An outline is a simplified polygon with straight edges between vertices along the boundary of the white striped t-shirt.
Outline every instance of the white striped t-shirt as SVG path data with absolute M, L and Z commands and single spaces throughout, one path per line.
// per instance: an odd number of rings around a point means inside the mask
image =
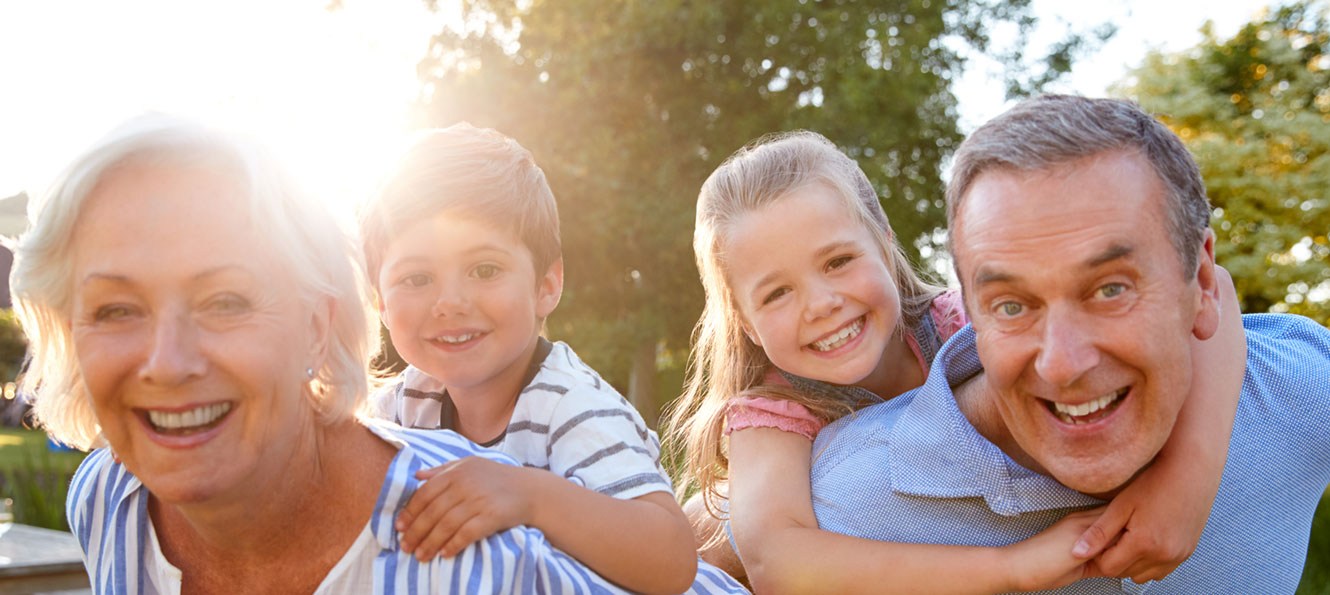
M 660 463 L 660 443 L 656 433 L 649 429 L 635 408 L 562 342 L 547 343 L 541 338 L 543 349 L 537 351 L 538 362 L 533 362 L 504 434 L 484 445 L 508 454 L 524 465 L 549 470 L 598 492 L 626 500 L 654 492 L 673 493 L 668 476 Z M 444 383 L 410 366 L 391 383 L 371 396 L 376 416 L 411 428 L 432 429 L 442 428 L 451 404 Z M 548 350 L 543 360 L 538 353 Z

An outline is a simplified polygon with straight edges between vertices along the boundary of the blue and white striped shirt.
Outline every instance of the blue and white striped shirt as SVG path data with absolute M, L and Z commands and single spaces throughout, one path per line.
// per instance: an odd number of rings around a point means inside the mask
M 399 449 L 388 470 L 367 529 L 372 535 L 372 590 L 336 581 L 347 573 L 332 572 L 318 592 L 435 593 L 619 593 L 625 592 L 549 544 L 540 531 L 522 526 L 481 539 L 453 558 L 435 558 L 423 564 L 399 549 L 394 520 L 419 485 L 415 472 L 469 456 L 480 456 L 508 464 L 516 463 L 502 454 L 480 448 L 453 432 L 407 430 L 377 422 L 366 422 L 374 433 Z M 82 548 L 93 589 L 97 594 L 133 595 L 158 592 L 156 560 L 165 560 L 155 546 L 147 508 L 148 490 L 104 449 L 91 453 L 74 476 L 67 501 L 68 521 Z M 747 593 L 734 579 L 713 567 L 701 565 L 693 589 L 693 593 Z
M 973 329 L 968 326 L 946 343 L 923 387 L 840 420 L 823 430 L 815 443 L 811 477 L 815 512 L 821 528 L 855 536 L 893 542 L 993 546 L 1007 545 L 1035 535 L 1070 511 L 1100 502 L 1019 465 L 978 433 L 957 407 L 951 388 L 981 372 Z M 1301 316 L 1249 315 L 1243 318 L 1248 346 L 1247 368 L 1221 485 L 1202 537 L 1193 555 L 1165 579 L 1138 585 L 1129 579 L 1088 578 L 1056 592 L 1063 593 L 1293 593 L 1305 562 L 1312 516 L 1330 479 L 1330 331 Z

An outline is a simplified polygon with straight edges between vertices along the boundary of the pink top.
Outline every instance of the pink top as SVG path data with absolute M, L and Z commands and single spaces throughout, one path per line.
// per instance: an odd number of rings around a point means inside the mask
M 756 427 L 768 427 L 802 435 L 812 441 L 825 423 L 800 404 L 791 400 L 741 396 L 731 400 L 726 415 L 726 435 L 734 431 Z M 950 290 L 935 298 L 930 307 L 930 313 L 940 339 L 944 342 L 968 323 L 959 290 Z M 931 362 L 924 360 L 917 341 L 911 333 L 905 333 L 906 340 L 926 376 Z M 763 382 L 788 386 L 788 382 L 773 369 L 766 374 Z

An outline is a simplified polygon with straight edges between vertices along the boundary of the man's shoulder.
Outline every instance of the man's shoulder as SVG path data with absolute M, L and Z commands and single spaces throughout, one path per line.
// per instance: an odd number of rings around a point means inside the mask
M 911 391 L 885 402 L 870 406 L 851 413 L 837 420 L 820 431 L 813 445 L 812 477 L 814 481 L 836 470 L 844 461 L 885 448 L 889 445 L 892 429 L 917 392 Z M 874 454 L 874 465 L 881 467 L 889 464 L 887 456 L 879 457 Z

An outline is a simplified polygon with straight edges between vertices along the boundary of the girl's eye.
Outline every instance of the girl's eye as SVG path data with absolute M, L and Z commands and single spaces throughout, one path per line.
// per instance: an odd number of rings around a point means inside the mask
M 483 264 L 475 267 L 472 271 L 472 276 L 481 279 L 490 279 L 498 275 L 502 271 L 497 265 L 489 264 Z
M 400 284 L 410 288 L 416 288 L 426 286 L 430 281 L 429 276 L 422 273 L 418 273 L 414 274 L 408 275 L 401 280 Z
M 95 321 L 100 322 L 107 322 L 123 320 L 134 315 L 135 311 L 132 307 L 121 304 L 109 304 L 96 309 L 93 316 Z
M 1008 301 L 997 305 L 996 310 L 1000 316 L 1010 318 L 1018 316 L 1023 313 L 1024 307 L 1022 304 L 1012 301 Z
M 762 303 L 764 305 L 769 304 L 789 292 L 789 289 L 785 287 L 781 287 L 774 290 L 764 297 Z
M 839 256 L 832 259 L 827 263 L 827 270 L 833 270 L 838 269 L 844 266 L 854 259 L 854 257 L 849 255 L 842 255 L 844 256 Z
M 1123 284 L 1117 283 L 1109 283 L 1098 288 L 1095 293 L 1097 297 L 1104 298 L 1112 298 L 1117 296 L 1124 292 L 1126 288 Z

